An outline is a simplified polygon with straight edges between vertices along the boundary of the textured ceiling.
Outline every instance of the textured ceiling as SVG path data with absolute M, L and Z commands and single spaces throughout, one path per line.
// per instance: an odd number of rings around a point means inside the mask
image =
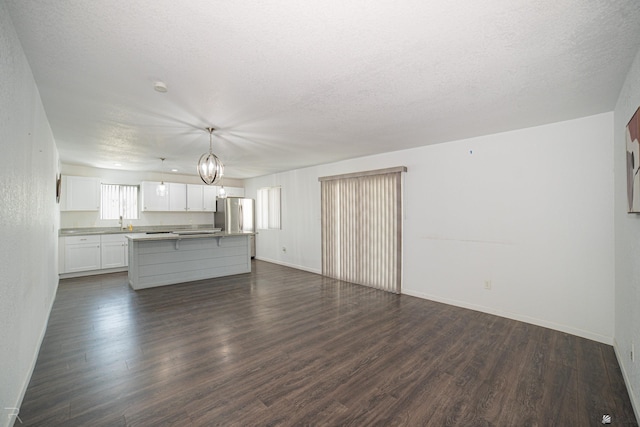
M 38 86 L 63 162 L 104 168 L 149 171 L 161 170 L 160 157 L 167 157 L 165 168 L 178 168 L 180 173 L 194 174 L 198 157 L 208 150 L 209 137 L 204 128 L 214 125 L 214 152 L 224 161 L 228 177 L 244 178 L 376 153 L 386 152 L 570 119 L 612 110 L 625 76 L 640 45 L 640 3 L 636 0 L 599 1 L 577 0 L 409 1 L 385 0 L 271 1 L 173 0 L 5 0 Z M 163 80 L 170 90 L 164 94 L 153 91 L 153 82 Z

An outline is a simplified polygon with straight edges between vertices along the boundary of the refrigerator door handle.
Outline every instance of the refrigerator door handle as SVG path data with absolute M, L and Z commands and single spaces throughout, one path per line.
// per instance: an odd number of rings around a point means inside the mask
M 243 205 L 241 204 L 239 204 L 239 216 L 238 220 L 239 226 L 239 231 L 241 232 L 245 231 L 243 229 Z

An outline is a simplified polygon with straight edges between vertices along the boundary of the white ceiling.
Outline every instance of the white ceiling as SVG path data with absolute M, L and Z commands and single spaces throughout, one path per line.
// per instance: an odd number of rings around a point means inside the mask
M 195 164 L 209 146 L 208 125 L 219 129 L 214 135 L 214 151 L 226 164 L 226 177 L 244 178 L 376 153 L 386 152 L 570 119 L 613 110 L 625 76 L 640 45 L 640 2 L 636 0 L 504 0 L 455 2 L 448 0 L 328 0 L 324 1 L 160 0 L 5 0 L 32 69 L 63 163 L 142 171 L 161 171 L 160 157 L 167 157 L 165 169 L 176 167 L 182 173 L 196 175 Z M 170 90 L 164 95 L 153 90 L 153 82 L 164 81 Z

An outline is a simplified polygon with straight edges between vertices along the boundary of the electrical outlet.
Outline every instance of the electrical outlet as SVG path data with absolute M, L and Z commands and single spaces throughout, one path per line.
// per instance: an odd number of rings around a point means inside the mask
M 487 290 L 491 290 L 492 286 L 491 280 L 485 280 L 484 283 L 484 289 Z

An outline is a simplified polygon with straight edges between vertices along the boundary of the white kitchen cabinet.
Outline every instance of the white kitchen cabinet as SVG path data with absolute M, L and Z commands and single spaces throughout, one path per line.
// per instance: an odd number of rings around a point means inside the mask
M 225 186 L 226 195 L 230 197 L 244 197 L 245 193 L 244 188 L 240 187 L 227 187 Z
M 143 181 L 141 184 L 141 189 L 142 211 L 169 211 L 169 197 L 170 187 L 168 183 L 164 183 L 167 187 L 167 193 L 163 196 L 159 196 L 157 193 L 157 188 L 160 182 L 153 182 Z
M 156 189 L 160 182 L 141 182 L 142 211 L 177 212 L 216 212 L 216 198 L 219 187 L 193 184 L 173 183 L 164 182 L 167 187 L 166 195 L 163 197 L 157 195 Z M 245 189 L 240 189 L 243 195 Z
M 63 202 L 61 206 L 61 211 L 97 211 L 100 207 L 100 179 L 93 177 L 67 176 L 62 176 L 62 193 L 61 197 Z
M 65 255 L 65 266 L 64 273 L 71 273 L 84 271 L 97 270 L 101 268 L 101 250 L 100 235 L 95 235 L 91 236 L 69 236 L 65 237 Z
M 109 234 L 101 236 L 101 269 L 124 267 L 128 265 L 128 240 L 124 234 Z
M 219 186 L 196 185 L 188 184 L 187 187 L 187 212 L 216 212 L 216 199 Z
M 168 187 L 169 203 L 169 211 L 187 212 L 187 188 L 186 184 L 176 183 L 167 183 Z
M 204 186 L 200 185 L 186 184 L 186 210 L 190 212 L 200 212 L 204 210 Z
M 219 188 L 218 186 L 207 186 L 203 186 L 203 211 L 208 212 L 216 212 L 216 200 Z

